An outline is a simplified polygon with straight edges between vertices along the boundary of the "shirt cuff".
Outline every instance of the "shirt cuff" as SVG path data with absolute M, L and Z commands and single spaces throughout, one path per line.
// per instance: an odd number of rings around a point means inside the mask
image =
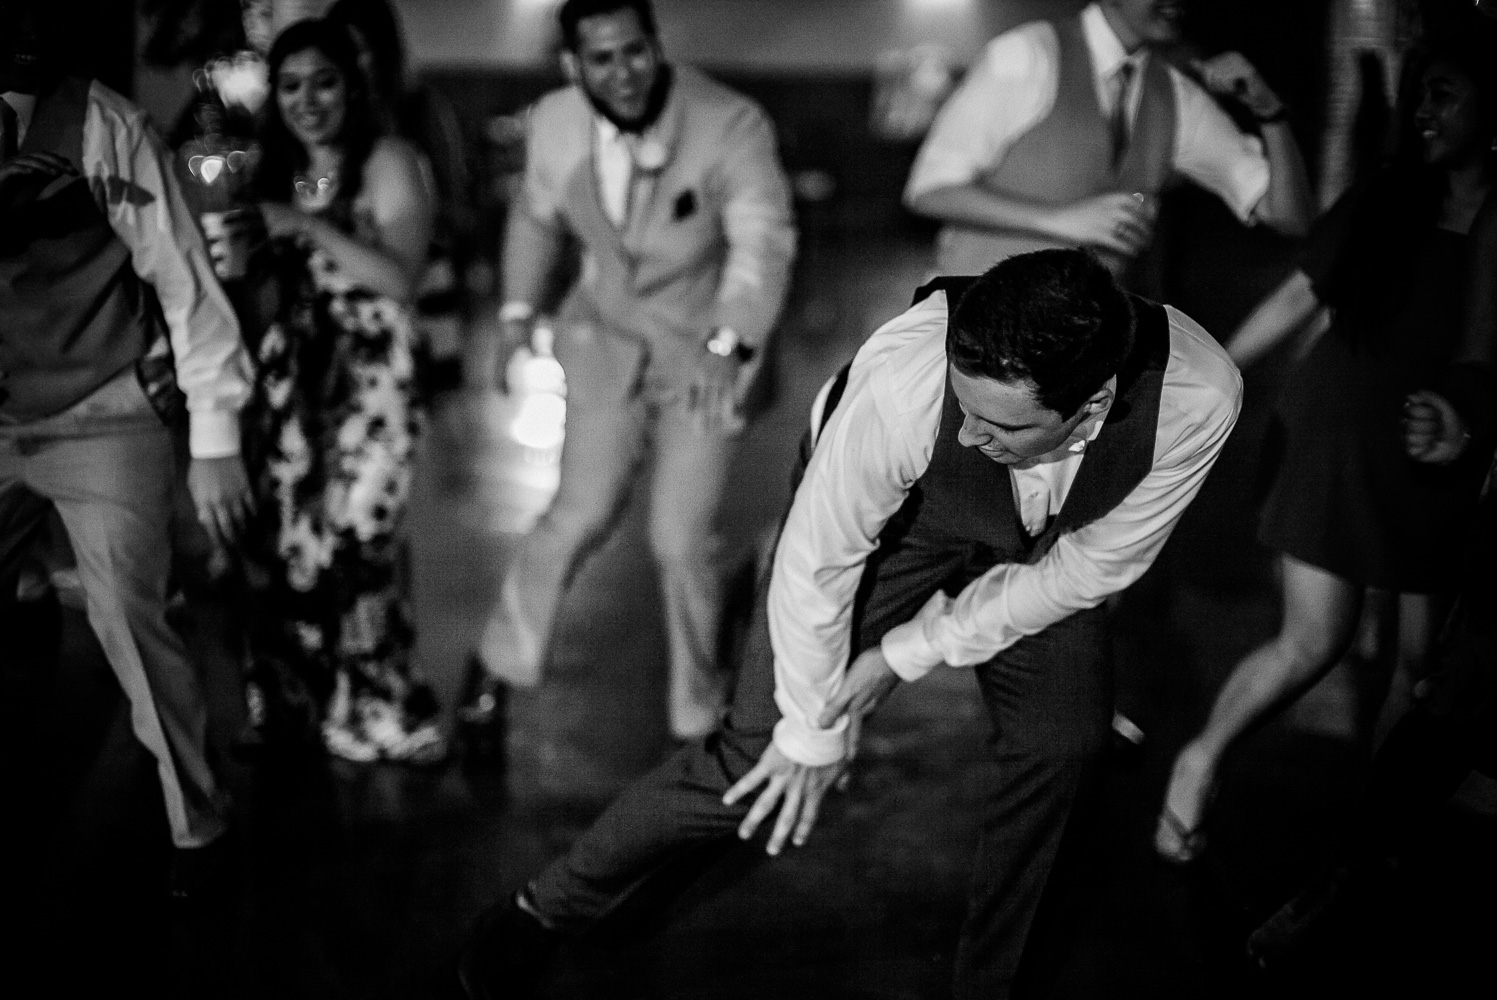
M 782 717 L 774 729 L 773 740 L 776 747 L 791 761 L 809 767 L 820 767 L 840 762 L 846 755 L 846 718 L 840 719 L 830 730 L 814 729 L 796 721 L 795 717 L 785 712 L 782 704 Z
M 1267 160 L 1261 155 L 1246 159 L 1234 172 L 1231 186 L 1233 191 L 1238 192 L 1237 203 L 1229 203 L 1229 207 L 1243 224 L 1251 227 L 1257 220 L 1255 213 L 1260 202 L 1267 196 L 1273 180 L 1271 168 Z M 1250 141 L 1258 142 L 1255 136 Z
M 240 430 L 237 412 L 220 410 L 189 411 L 189 445 L 191 457 L 195 459 L 207 459 L 234 456 L 240 454 Z
M 947 613 L 952 602 L 944 593 L 937 591 L 914 618 L 889 630 L 881 640 L 881 649 L 890 668 L 905 682 L 917 681 L 944 661 L 944 656 L 927 635 L 927 626 L 937 618 Z

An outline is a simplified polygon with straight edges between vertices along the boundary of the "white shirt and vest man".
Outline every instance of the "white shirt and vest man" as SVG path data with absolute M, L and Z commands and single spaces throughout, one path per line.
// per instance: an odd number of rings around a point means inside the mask
M 688 739 L 712 730 L 721 712 L 726 680 L 716 659 L 722 595 L 717 514 L 738 427 L 738 415 L 704 414 L 693 398 L 703 358 L 752 356 L 742 367 L 745 379 L 761 364 L 786 297 L 796 241 L 788 182 L 779 161 L 773 124 L 757 105 L 690 67 L 664 65 L 651 24 L 640 24 L 635 7 L 621 3 L 581 21 L 588 30 L 601 26 L 604 57 L 630 45 L 657 59 L 662 102 L 654 119 L 638 129 L 623 128 L 600 110 L 582 82 L 544 97 L 530 110 L 525 179 L 506 238 L 504 321 L 525 321 L 545 307 L 544 292 L 554 277 L 562 240 L 574 240 L 581 252 L 581 271 L 557 313 L 555 351 L 568 379 L 568 414 L 558 493 L 510 564 L 478 652 L 490 676 L 519 687 L 538 683 L 561 596 L 581 560 L 606 538 L 642 469 L 649 469 L 650 539 L 660 578 L 670 661 L 669 720 L 674 735 Z
M 66 78 L 35 93 L 0 94 L 0 578 L 55 507 L 73 546 L 91 625 L 130 702 L 133 732 L 155 758 L 175 846 L 192 849 L 212 842 L 224 829 L 223 797 L 206 760 L 206 705 L 183 645 L 163 616 L 171 549 L 168 530 L 176 468 L 172 437 L 146 390 L 159 388 L 162 365 L 186 396 L 191 454 L 195 460 L 239 459 L 239 411 L 251 394 L 250 370 L 236 319 L 213 271 L 201 234 L 174 178 L 171 154 L 136 107 L 96 81 Z M 16 167 L 36 156 L 56 158 L 41 172 Z
M 826 724 L 856 681 L 857 665 L 877 650 L 897 677 L 913 681 L 942 664 L 973 669 L 994 729 L 987 750 L 997 762 L 974 866 L 974 895 L 956 957 L 955 995 L 963 1000 L 1038 993 L 1065 952 L 1055 918 L 1035 919 L 1044 903 L 1052 918 L 1070 906 L 1081 818 L 1088 814 L 1113 711 L 1104 601 L 1143 575 L 1200 489 L 1238 417 L 1242 380 L 1214 339 L 1182 313 L 1119 292 L 1098 264 L 1072 252 L 1015 256 L 982 278 L 942 278 L 920 291 L 913 306 L 873 334 L 829 391 L 803 451 L 797 488 L 778 541 L 772 573 L 761 583 L 728 716 L 714 738 L 688 745 L 625 791 L 569 851 L 530 882 L 507 912 L 496 910 L 480 930 L 472 954 L 532 978 L 539 960 L 504 952 L 494 927 L 582 933 L 690 851 L 744 832 L 751 802 L 740 791 L 768 766 L 768 788 L 784 790 L 785 766 L 835 773 L 850 753 L 848 715 Z M 980 339 L 991 315 L 1026 316 L 1025 292 L 1043 285 L 1042 295 L 1104 293 L 1086 315 L 1106 324 L 1119 360 L 1085 405 L 1088 409 L 1058 445 L 1015 464 L 1002 463 L 964 435 L 968 412 L 954 385 L 953 329 Z M 472 980 L 485 973 L 470 959 Z
M 1284 108 L 1239 56 L 1231 55 L 1203 68 L 1203 77 L 1247 89 L 1267 107 L 1259 111 L 1264 138 L 1243 133 L 1202 84 L 1152 53 L 1148 44 L 1125 45 L 1100 3 L 1092 3 L 1072 18 L 1029 22 L 996 37 L 939 114 L 916 159 L 903 196 L 912 211 L 935 216 L 945 223 L 938 237 L 937 270 L 945 274 L 977 274 L 1011 254 L 1052 247 L 1089 245 L 1118 273 L 1149 242 L 1158 194 L 1180 177 L 1214 193 L 1244 223 L 1259 221 L 1291 234 L 1304 233 L 1309 221 L 1309 194 L 1295 142 L 1283 122 Z M 1047 213 L 1110 194 L 1134 198 L 1138 207 L 1132 213 L 1117 209 L 1116 232 L 1086 233 L 1072 219 L 1059 232 Z M 971 186 L 1019 202 L 1012 226 L 999 224 L 980 208 L 973 212 L 941 202 L 941 193 Z M 1114 7 L 1137 7 L 1148 0 L 1119 0 Z

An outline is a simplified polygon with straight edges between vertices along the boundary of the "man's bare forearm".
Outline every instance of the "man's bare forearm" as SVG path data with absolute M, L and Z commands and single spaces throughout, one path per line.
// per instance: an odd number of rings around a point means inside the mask
M 1047 236 L 1054 236 L 1049 223 L 1054 207 L 998 193 L 974 183 L 934 189 L 907 200 L 908 207 L 915 213 L 943 222 L 971 226 L 1022 231 Z

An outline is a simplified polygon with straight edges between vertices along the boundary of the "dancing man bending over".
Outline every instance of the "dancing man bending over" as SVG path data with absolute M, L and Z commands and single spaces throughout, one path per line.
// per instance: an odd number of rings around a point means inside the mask
M 989 792 L 974 870 L 973 901 L 958 950 L 955 993 L 960 997 L 1021 995 L 1048 982 L 1063 949 L 1055 921 L 1034 919 L 1041 906 L 1065 911 L 1078 826 L 1094 791 L 1112 708 L 1103 601 L 1146 571 L 1203 482 L 1238 416 L 1238 373 L 1207 333 L 1180 312 L 1123 293 L 1103 264 L 1085 250 L 1048 250 L 1009 258 L 979 278 L 944 278 L 921 290 L 913 307 L 873 334 L 828 392 L 818 438 L 803 449 L 800 483 L 783 527 L 771 574 L 761 586 L 729 716 L 712 738 L 687 746 L 629 788 L 560 860 L 481 919 L 460 970 L 469 997 L 526 996 L 540 981 L 557 938 L 593 926 L 660 868 L 697 844 L 755 833 L 776 811 L 767 851 L 806 843 L 825 793 L 844 771 L 862 720 L 900 680 L 914 681 L 942 663 L 974 669 L 993 725 L 998 779 Z

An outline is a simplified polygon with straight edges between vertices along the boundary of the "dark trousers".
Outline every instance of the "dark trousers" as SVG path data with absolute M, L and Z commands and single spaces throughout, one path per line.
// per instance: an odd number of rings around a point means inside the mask
M 1076 614 L 975 668 L 993 729 L 988 748 L 997 764 L 996 779 L 986 801 L 968 913 L 957 955 L 955 996 L 992 998 L 1041 995 L 1061 954 L 1075 887 L 1076 851 L 1108 734 L 1113 695 L 1102 608 Z M 696 848 L 732 838 L 754 795 L 730 808 L 720 803 L 724 792 L 759 761 L 778 720 L 765 600 L 768 587 L 767 572 L 759 585 L 731 708 L 722 728 L 704 741 L 683 748 L 627 789 L 574 845 L 529 886 L 538 912 L 565 930 L 587 929 Z M 993 565 L 993 556 L 977 546 L 906 541 L 875 553 L 865 573 L 854 617 L 854 650 L 875 645 L 889 628 L 912 618 L 936 589 L 957 589 Z

